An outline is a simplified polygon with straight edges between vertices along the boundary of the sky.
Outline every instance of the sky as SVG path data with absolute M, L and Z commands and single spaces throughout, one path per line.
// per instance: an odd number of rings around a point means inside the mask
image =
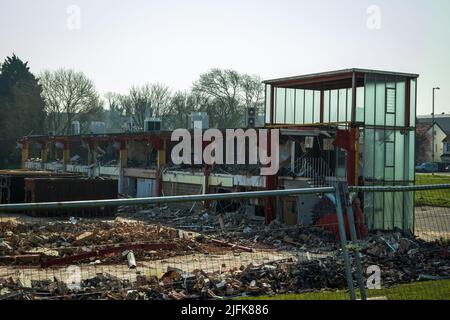
M 46 69 L 68 68 L 83 72 L 95 82 L 97 90 L 102 94 L 108 92 L 126 93 L 132 85 L 157 82 L 165 83 L 175 90 L 188 90 L 199 75 L 214 67 L 234 69 L 240 72 L 257 75 L 265 79 L 350 68 L 367 68 L 420 74 L 418 86 L 418 114 L 431 114 L 432 87 L 438 86 L 442 89 L 436 93 L 436 113 L 450 112 L 450 0 L 313 0 L 279 0 L 275 1 L 251 0 L 202 1 L 198 0 L 129 0 L 125 1 L 105 0 L 0 0 L 0 60 L 14 53 L 28 62 L 32 72 L 37 74 Z

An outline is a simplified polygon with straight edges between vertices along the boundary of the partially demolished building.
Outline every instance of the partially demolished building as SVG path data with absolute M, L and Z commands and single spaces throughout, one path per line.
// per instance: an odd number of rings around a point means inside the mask
M 356 69 L 345 70 L 276 79 L 264 81 L 265 91 L 266 129 L 272 130 L 279 129 L 280 143 L 279 153 L 280 169 L 276 175 L 261 176 L 257 165 L 175 165 L 171 158 L 171 151 L 175 144 L 171 139 L 171 132 L 156 130 L 110 134 L 25 136 L 21 140 L 23 167 L 29 169 L 79 173 L 90 176 L 106 176 L 118 179 L 118 193 L 133 197 L 142 197 L 227 192 L 235 190 L 244 191 L 285 188 L 304 188 L 331 185 L 344 181 L 352 185 L 414 185 L 414 155 L 417 81 L 418 75 L 402 73 Z M 414 205 L 412 192 L 376 193 L 368 192 L 359 195 L 367 225 L 371 230 L 414 229 Z M 312 210 L 322 200 L 316 195 L 305 195 L 300 198 L 253 200 L 246 204 L 251 211 L 264 216 L 267 223 L 277 218 L 289 224 L 312 224 Z

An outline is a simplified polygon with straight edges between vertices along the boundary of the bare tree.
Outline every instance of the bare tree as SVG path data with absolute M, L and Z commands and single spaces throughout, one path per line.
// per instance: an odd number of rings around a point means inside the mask
M 260 79 L 257 77 L 239 73 L 233 70 L 226 70 L 215 68 L 201 75 L 199 80 L 194 83 L 193 88 L 193 93 L 199 96 L 207 99 L 208 103 L 199 109 L 208 112 L 212 126 L 219 127 L 236 127 L 243 124 L 245 108 L 251 107 L 255 107 L 260 110 L 263 104 L 263 88 Z
M 165 120 L 164 127 L 167 129 L 188 128 L 189 126 L 190 117 L 191 113 L 199 110 L 202 105 L 206 105 L 206 102 L 203 97 L 191 93 L 187 91 L 176 91 L 173 95 L 164 118 Z
M 251 107 L 256 108 L 257 111 L 262 112 L 264 104 L 264 87 L 261 80 L 259 76 L 251 76 L 244 73 L 241 77 L 241 89 L 246 108 L 250 108 Z
M 151 104 L 152 116 L 159 117 L 163 116 L 167 114 L 169 110 L 168 109 L 171 102 L 171 92 L 168 86 L 160 83 L 150 85 L 151 95 Z
M 216 127 L 222 126 L 224 127 L 231 126 L 241 119 L 242 111 L 239 102 L 239 94 L 240 76 L 236 71 L 213 68 L 208 72 L 201 75 L 199 80 L 194 83 L 193 92 L 200 95 L 205 95 L 209 101 L 207 108 L 203 110 L 208 112 L 212 125 Z
M 113 131 L 115 130 L 119 130 L 123 127 L 124 123 L 124 118 L 126 114 L 125 108 L 122 104 L 123 97 L 120 94 L 109 92 L 104 95 L 106 103 L 105 117 L 106 123 L 108 129 Z
M 39 81 L 43 90 L 42 95 L 45 101 L 45 108 L 47 115 L 47 128 L 54 131 L 59 134 L 69 134 L 72 121 L 76 120 L 80 121 L 81 126 L 84 127 L 88 121 L 102 113 L 102 105 L 98 94 L 92 81 L 81 72 L 77 72 L 73 70 L 59 69 L 55 71 L 45 71 L 39 75 Z
M 135 125 L 140 128 L 144 128 L 144 122 L 145 118 L 151 116 L 156 117 L 161 117 L 167 114 L 171 99 L 171 93 L 169 88 L 162 84 L 146 84 L 139 87 L 134 85 L 130 90 L 128 95 L 121 97 L 121 103 L 126 111 L 127 115 L 131 116 Z

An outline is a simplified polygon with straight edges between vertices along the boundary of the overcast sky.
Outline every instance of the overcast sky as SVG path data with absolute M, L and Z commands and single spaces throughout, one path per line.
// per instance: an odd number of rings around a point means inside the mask
M 110 91 L 124 93 L 132 86 L 150 82 L 163 82 L 175 90 L 188 89 L 200 74 L 213 67 L 229 68 L 260 76 L 264 79 L 354 67 L 419 73 L 419 114 L 431 113 L 431 92 L 433 86 L 440 86 L 441 90 L 436 97 L 436 112 L 450 112 L 450 0 L 338 0 L 316 0 L 312 1 L 294 0 L 278 1 L 246 0 L 201 1 L 191 0 L 129 0 L 125 1 L 93 0 L 0 0 L 0 60 L 13 52 L 29 62 L 32 72 L 37 73 L 45 69 L 70 68 L 82 71 L 95 82 L 100 94 Z

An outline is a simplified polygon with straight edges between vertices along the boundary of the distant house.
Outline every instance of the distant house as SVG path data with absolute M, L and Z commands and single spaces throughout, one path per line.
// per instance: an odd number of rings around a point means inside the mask
M 427 161 L 432 161 L 433 157 L 432 156 L 434 151 L 434 158 L 436 162 L 443 162 L 450 163 L 450 114 L 442 114 L 440 115 L 435 115 L 434 134 L 434 146 L 431 146 L 431 138 L 430 141 L 429 153 L 427 153 Z M 417 116 L 417 121 L 418 125 L 428 126 L 428 134 L 432 137 L 433 130 L 432 123 L 432 115 L 427 115 L 425 116 Z

